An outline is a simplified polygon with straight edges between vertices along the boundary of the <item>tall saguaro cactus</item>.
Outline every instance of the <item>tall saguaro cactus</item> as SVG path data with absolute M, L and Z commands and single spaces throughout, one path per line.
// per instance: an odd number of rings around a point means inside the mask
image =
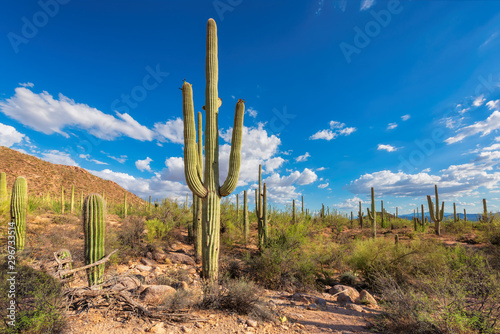
M 376 238 L 376 227 L 377 229 L 376 215 L 375 200 L 374 189 L 375 188 L 371 187 L 371 211 L 370 208 L 367 208 L 367 213 L 368 217 L 371 222 L 372 228 L 372 237 L 375 238 Z
M 249 232 L 249 224 L 248 209 L 247 196 L 247 192 L 245 189 L 244 194 L 243 214 L 243 230 L 245 246 L 246 246 L 248 242 Z
M 1 172 L 0 175 L 0 202 L 6 200 L 7 200 L 8 195 L 7 190 L 6 172 Z
M 209 19 L 207 25 L 206 58 L 206 65 L 205 72 L 206 76 L 205 103 L 204 109 L 206 113 L 205 150 L 205 162 L 204 179 L 201 178 L 198 161 L 199 157 L 197 150 L 192 85 L 185 81 L 182 87 L 183 99 L 184 137 L 184 153 L 185 175 L 188 186 L 193 193 L 202 199 L 202 270 L 204 278 L 214 281 L 218 276 L 218 266 L 220 235 L 220 205 L 221 197 L 227 196 L 236 188 L 239 174 L 241 159 L 241 146 L 244 111 L 244 101 L 240 99 L 236 105 L 235 116 L 232 136 L 228 176 L 222 186 L 219 185 L 219 153 L 218 112 L 221 102 L 218 93 L 217 27 L 214 19 Z
M 491 216 L 488 214 L 487 203 L 486 199 L 484 199 L 482 200 L 483 204 L 483 215 L 478 216 L 478 220 L 482 223 L 491 223 L 493 220 L 493 216 Z
M 16 241 L 15 245 L 16 251 L 20 251 L 24 250 L 25 246 L 26 219 L 27 211 L 27 180 L 23 177 L 17 177 L 14 183 L 12 191 L 11 202 L 11 220 L 14 224 Z
M 64 214 L 65 210 L 65 197 L 64 186 L 61 186 L 61 213 Z
M 71 194 L 70 211 L 71 214 L 73 214 L 74 210 L 74 195 L 75 189 L 74 185 L 72 185 Z
M 438 189 L 436 184 L 435 186 L 435 194 L 436 200 L 435 209 L 430 195 L 427 195 L 428 204 L 429 208 L 429 212 L 431 220 L 435 223 L 435 231 L 436 235 L 440 236 L 441 235 L 440 226 L 441 221 L 442 223 L 444 212 L 444 200 L 442 203 L 441 209 L 439 208 L 439 204 Z
M 195 260 L 199 263 L 202 259 L 202 199 L 193 192 L 193 234 L 194 242 Z M 201 180 L 203 180 L 203 147 L 202 140 L 203 136 L 202 129 L 202 113 L 198 111 L 197 118 L 197 171 Z
M 258 188 L 255 192 L 255 202 L 256 208 L 255 212 L 257 217 L 258 225 L 258 246 L 261 251 L 267 242 L 268 236 L 268 227 L 267 204 L 267 188 L 266 183 L 262 184 L 262 167 L 259 163 L 259 172 L 258 176 L 259 180 Z M 262 192 L 260 191 L 262 186 Z
M 84 202 L 83 217 L 84 243 L 84 248 L 85 266 L 96 262 L 102 259 L 105 255 L 105 219 L 106 211 L 104 199 L 98 194 L 91 194 L 86 197 Z M 90 268 L 87 271 L 89 286 L 103 283 L 104 264 L 101 264 Z
M 293 199 L 292 206 L 292 220 L 295 225 L 296 222 L 296 214 L 295 199 Z
M 358 214 L 360 227 L 362 230 L 363 226 L 363 219 L 362 204 L 360 200 L 359 203 L 359 209 Z
M 454 201 L 453 206 L 453 217 L 454 223 L 457 223 L 457 215 L 456 208 L 456 204 Z

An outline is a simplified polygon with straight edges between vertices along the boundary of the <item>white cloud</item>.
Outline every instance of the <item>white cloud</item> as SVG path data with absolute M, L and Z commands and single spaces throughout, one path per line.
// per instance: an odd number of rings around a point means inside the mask
M 34 87 L 34 84 L 30 82 L 26 82 L 28 83 L 19 83 L 19 86 L 26 87 Z
M 332 205 L 336 208 L 338 208 L 344 210 L 351 210 L 357 212 L 359 211 L 359 203 L 360 201 L 363 205 L 365 203 L 369 203 L 369 201 L 364 201 L 360 198 L 356 196 L 355 197 L 347 199 L 339 203 Z
M 322 171 L 326 169 L 325 167 L 320 167 L 315 170 L 317 171 Z
M 78 166 L 78 164 L 72 159 L 68 153 L 59 151 L 57 150 L 50 150 L 41 153 L 41 159 L 55 164 L 59 164 L 71 166 Z
M 167 180 L 181 182 L 185 183 L 185 179 L 184 164 L 183 158 L 179 157 L 171 157 L 166 159 L 165 164 L 167 168 L 162 171 L 161 178 L 163 180 Z
M 140 170 L 141 171 L 147 171 L 152 172 L 150 165 L 150 162 L 154 161 L 151 158 L 147 157 L 146 159 L 142 160 L 137 160 L 135 163 L 136 168 Z
M 345 123 L 337 122 L 339 121 L 329 121 L 330 129 L 321 130 L 309 137 L 309 139 L 314 140 L 323 139 L 328 141 L 336 138 L 340 135 L 348 136 L 357 130 L 355 127 L 346 127 Z
M 307 161 L 307 160 L 310 156 L 310 155 L 307 151 L 304 155 L 298 156 L 295 160 L 297 161 L 295 162 L 300 162 Z
M 480 107 L 479 106 L 483 105 L 483 104 L 486 99 L 484 98 L 484 94 L 479 96 L 473 101 L 473 105 L 476 107 Z
M 179 117 L 174 120 L 170 120 L 164 123 L 155 123 L 154 126 L 155 132 L 161 136 L 158 139 L 161 143 L 167 140 L 174 143 L 183 144 L 184 142 L 184 133 L 183 120 Z
M 246 110 L 248 114 L 248 115 L 253 118 L 257 118 L 256 117 L 258 113 L 257 110 L 256 110 L 251 107 L 250 107 Z
M 111 155 L 110 154 L 103 151 L 100 152 L 108 157 L 122 164 L 129 158 L 125 155 L 120 155 L 120 157 L 116 157 Z
M 484 121 L 479 121 L 471 125 L 462 128 L 457 131 L 457 135 L 449 138 L 444 141 L 449 144 L 450 144 L 462 141 L 464 138 L 480 133 L 482 137 L 488 135 L 492 132 L 500 129 L 500 111 L 496 110 Z
M 401 116 L 402 121 L 408 121 L 406 120 L 410 119 L 411 116 L 408 114 Z
M 372 7 L 375 3 L 375 0 L 362 0 L 361 3 L 360 10 L 362 11 L 367 10 Z
M 163 198 L 167 197 L 174 200 L 184 201 L 187 194 L 191 194 L 191 192 L 187 186 L 181 183 L 167 180 L 163 180 L 156 176 L 152 177 L 151 179 L 137 178 L 125 173 L 115 172 L 109 169 L 99 171 L 87 170 L 91 173 L 106 180 L 110 180 L 115 182 L 127 190 L 142 198 L 146 198 L 151 195 L 154 198 Z
M 387 127 L 387 130 L 391 130 L 396 128 L 398 125 L 397 123 L 389 123 Z
M 391 145 L 379 144 L 378 145 L 377 150 L 384 150 L 388 152 L 393 152 L 398 150 L 399 149 Z
M 328 183 L 318 185 L 318 188 L 323 189 L 327 187 L 328 187 L 329 183 L 327 182 Z
M 480 45 L 479 49 L 483 48 L 498 37 L 498 32 L 494 32 L 484 43 Z
M 80 128 L 101 139 L 108 140 L 112 140 L 120 136 L 124 136 L 143 141 L 152 141 L 154 133 L 146 127 L 141 125 L 136 121 L 127 113 L 121 114 L 116 111 L 116 117 L 102 112 L 85 104 L 77 103 L 71 99 L 59 94 L 59 100 L 53 98 L 53 96 L 46 92 L 36 94 L 24 87 L 19 87 L 15 89 L 15 95 L 3 102 L 0 102 L 0 109 L 4 114 L 37 131 L 47 134 L 58 133 L 68 138 L 70 136 L 63 130 L 66 128 Z
M 102 162 L 98 160 L 94 159 L 91 158 L 90 154 L 79 154 L 79 158 L 92 162 L 93 162 L 100 165 L 108 165 L 108 163 Z
M 500 108 L 500 100 L 496 100 L 494 101 L 492 100 L 488 102 L 487 101 L 486 106 L 491 110 L 499 110 Z
M 5 146 L 10 148 L 12 146 L 21 143 L 24 139 L 28 138 L 23 134 L 17 131 L 14 127 L 0 123 L 0 146 Z

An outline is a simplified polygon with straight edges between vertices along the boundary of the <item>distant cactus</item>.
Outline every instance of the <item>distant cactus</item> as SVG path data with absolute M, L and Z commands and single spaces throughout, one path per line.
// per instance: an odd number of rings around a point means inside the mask
M 257 217 L 258 225 L 258 246 L 261 251 L 267 243 L 268 235 L 268 227 L 267 204 L 267 187 L 265 182 L 262 188 L 262 194 L 261 192 L 262 176 L 261 178 L 262 171 L 262 167 L 259 163 L 259 175 L 258 173 L 259 182 L 258 189 L 256 189 L 256 193 L 255 202 L 256 208 L 255 212 Z
M 425 232 L 425 226 L 426 220 L 424 212 L 424 206 L 425 205 L 421 204 L 421 226 L 422 232 Z
M 363 216 L 362 207 L 362 203 L 363 202 L 359 201 L 359 209 L 358 213 L 359 223 L 361 230 L 363 227 Z
M 369 207 L 368 209 L 367 207 L 367 215 L 370 221 L 371 221 L 372 229 L 372 237 L 375 238 L 376 238 L 376 230 L 377 226 L 376 217 L 376 213 L 375 200 L 374 189 L 372 186 L 371 191 L 371 212 Z
M 243 214 L 243 231 L 245 244 L 246 246 L 248 242 L 249 232 L 249 224 L 248 209 L 247 196 L 247 192 L 245 189 L 244 193 L 244 197 Z
M 467 222 L 467 215 L 465 207 L 464 210 L 464 221 Z
M 436 200 L 435 209 L 430 195 L 427 195 L 428 204 L 429 208 L 429 212 L 431 220 L 435 223 L 435 231 L 436 235 L 440 236 L 441 235 L 440 226 L 441 221 L 442 223 L 444 212 L 444 201 L 442 202 L 441 209 L 439 208 L 439 204 L 438 189 L 436 184 L 435 186 L 435 194 Z
M 12 191 L 11 202 L 11 221 L 14 225 L 15 229 L 16 245 L 16 251 L 20 251 L 24 250 L 25 246 L 26 219 L 27 211 L 27 180 L 23 177 L 17 177 L 14 183 Z
M 296 221 L 296 214 L 295 199 L 293 199 L 292 206 L 292 221 L 295 225 Z
M 70 213 L 73 214 L 74 212 L 74 195 L 75 189 L 74 185 L 72 185 L 71 196 L 70 209 Z
M 302 208 L 301 212 L 303 216 L 304 214 L 304 196 L 301 196 L 301 210 Z
M 61 186 L 61 214 L 64 214 L 65 210 L 65 195 L 64 186 Z
M 128 212 L 127 194 L 125 191 L 124 198 L 124 218 L 127 218 Z
M 454 201 L 453 206 L 453 219 L 454 223 L 457 223 L 458 220 L 457 219 L 456 204 Z
M 239 194 L 236 194 L 236 221 L 239 222 Z
M 84 249 L 85 265 L 92 264 L 102 259 L 105 255 L 105 221 L 106 211 L 104 198 L 97 194 L 92 194 L 87 196 L 84 202 L 83 218 L 84 240 Z M 100 284 L 103 282 L 104 264 L 100 264 L 100 265 L 87 269 L 87 273 L 89 286 Z
M 5 172 L 1 172 L 0 175 L 0 202 L 7 200 L 8 197 L 7 188 L 6 174 Z
M 487 203 L 486 199 L 483 199 L 483 215 L 478 216 L 478 220 L 482 223 L 492 223 L 493 219 L 493 216 L 488 214 Z

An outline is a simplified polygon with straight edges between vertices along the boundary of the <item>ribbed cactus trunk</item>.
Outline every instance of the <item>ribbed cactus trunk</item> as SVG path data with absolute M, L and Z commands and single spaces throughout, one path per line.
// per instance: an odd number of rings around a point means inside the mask
M 124 198 L 124 209 L 123 214 L 124 218 L 127 218 L 128 212 L 127 194 L 125 191 Z
M 398 216 L 398 207 L 396 207 L 396 218 L 400 218 Z
M 296 222 L 296 212 L 295 203 L 295 199 L 293 199 L 292 206 L 292 220 L 295 225 Z
M 249 230 L 249 226 L 248 209 L 247 196 L 247 192 L 245 189 L 244 194 L 243 214 L 243 230 L 245 246 L 248 244 Z
M 486 198 L 482 200 L 483 206 L 483 215 L 479 216 L 478 218 L 481 223 L 491 223 L 493 220 L 493 216 L 490 217 L 488 213 L 487 204 Z
M 239 194 L 236 194 L 236 221 L 239 222 Z
M 464 209 L 464 221 L 467 222 L 467 216 L 466 209 Z
M 193 232 L 195 257 L 195 261 L 199 264 L 202 260 L 202 199 L 193 192 Z M 203 135 L 202 128 L 202 113 L 198 111 L 197 116 L 197 172 L 201 180 L 203 180 L 203 146 L 202 141 Z
M 84 202 L 83 218 L 84 240 L 84 249 L 85 265 L 92 264 L 102 259 L 105 255 L 105 223 L 106 211 L 104 198 L 97 194 L 92 194 L 87 196 Z M 104 264 L 100 264 L 100 265 L 87 269 L 87 273 L 89 286 L 100 284 L 103 282 Z
M 5 172 L 1 172 L 0 175 L 0 202 L 7 200 L 8 197 L 7 188 L 6 174 Z
M 302 195 L 301 197 L 301 212 L 303 216 L 304 214 L 304 199 Z
M 438 190 L 437 185 L 435 185 L 435 194 L 436 200 L 435 209 L 430 195 L 427 196 L 428 204 L 429 208 L 429 212 L 431 220 L 435 223 L 435 231 L 436 235 L 440 236 L 441 235 L 440 224 L 443 219 L 444 211 L 444 202 L 442 202 L 441 210 L 439 207 L 439 203 Z
M 61 186 L 61 214 L 64 214 L 65 210 L 65 198 L 64 194 L 65 196 L 64 186 Z
M 28 198 L 27 191 L 27 180 L 23 177 L 17 177 L 14 183 L 12 191 L 11 202 L 11 222 L 14 223 L 16 243 L 15 244 L 16 251 L 20 251 L 24 250 L 25 246 L 26 221 L 27 211 L 27 202 Z
M 384 209 L 383 200 L 381 200 L 381 227 L 384 228 L 385 228 L 385 214 Z
M 74 185 L 72 185 L 71 196 L 70 209 L 70 213 L 73 214 L 74 212 L 74 194 L 75 190 Z
M 359 203 L 359 209 L 358 214 L 360 229 L 364 228 L 363 227 L 363 219 L 362 204 L 360 200 Z
M 425 205 L 421 204 L 421 229 L 423 233 L 425 230 L 425 221 L 424 206 Z
M 83 211 L 84 196 L 83 191 L 82 189 L 81 193 L 80 202 L 80 210 Z
M 221 197 L 227 196 L 236 188 L 239 174 L 241 159 L 241 145 L 244 110 L 244 100 L 239 100 L 236 105 L 235 116 L 232 137 L 228 176 L 223 185 L 219 187 L 219 154 L 218 111 L 221 103 L 218 92 L 217 28 L 214 19 L 209 19 L 207 25 L 206 59 L 205 70 L 206 75 L 205 104 L 204 109 L 206 114 L 205 149 L 205 161 L 204 180 L 199 176 L 197 146 L 192 87 L 185 81 L 182 87 L 183 99 L 184 135 L 184 160 L 186 181 L 191 191 L 202 199 L 202 269 L 204 278 L 215 282 L 218 277 L 218 266 L 220 235 L 220 205 Z
M 256 189 L 255 201 L 256 209 L 255 211 L 256 213 L 258 225 L 258 247 L 261 251 L 267 242 L 268 236 L 268 228 L 267 205 L 267 188 L 266 183 L 262 184 L 262 167 L 263 166 L 259 165 L 259 172 L 258 177 L 259 181 L 258 185 L 258 189 Z
M 374 189 L 372 186 L 371 191 L 371 211 L 370 208 L 367 208 L 367 214 L 369 219 L 370 219 L 372 227 L 372 237 L 375 238 L 376 238 L 376 230 L 377 226 L 376 217 L 376 213 L 375 200 Z
M 454 210 L 453 217 L 454 223 L 457 223 L 457 216 L 456 207 L 456 203 L 453 203 L 453 212 Z

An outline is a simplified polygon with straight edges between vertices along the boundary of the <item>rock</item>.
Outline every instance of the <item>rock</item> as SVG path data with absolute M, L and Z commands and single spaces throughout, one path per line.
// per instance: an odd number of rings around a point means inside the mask
M 172 295 L 176 293 L 175 289 L 167 285 L 150 285 L 152 286 L 148 286 L 141 292 L 140 297 L 143 300 L 148 303 L 160 302 L 162 301 L 167 297 Z
M 194 326 L 197 328 L 203 328 L 203 324 L 199 322 L 195 322 Z
M 127 290 L 135 290 L 139 287 L 141 286 L 141 282 L 137 277 L 131 276 L 126 276 L 118 279 L 117 284 L 111 289 L 116 291 Z
M 315 302 L 316 302 L 317 305 L 322 306 L 326 306 L 326 300 L 322 298 L 318 297 L 317 297 Z
M 337 302 L 344 304 L 347 303 L 354 303 L 355 301 L 355 299 L 352 299 L 349 295 L 345 293 L 340 293 L 342 294 L 337 295 Z
M 161 263 L 165 262 L 166 257 L 167 259 L 167 254 L 156 251 L 152 254 L 152 257 L 156 262 Z
M 172 287 L 176 289 L 177 290 L 182 290 L 187 291 L 189 290 L 189 286 L 188 285 L 185 281 L 181 281 L 181 282 L 173 284 L 172 283 Z
M 248 319 L 246 322 L 246 323 L 249 327 L 253 327 L 254 328 L 258 327 L 258 322 L 254 320 Z
M 359 296 L 359 292 L 355 289 L 351 287 L 344 285 L 336 285 L 330 289 L 329 293 L 333 295 L 338 294 L 337 297 L 337 301 L 341 303 L 354 303 Z
M 360 304 L 367 305 L 373 307 L 377 307 L 378 305 L 377 301 L 375 299 L 370 293 L 365 290 L 362 290 L 359 295 L 359 297 L 355 300 L 356 304 Z
M 294 293 L 292 296 L 292 300 L 300 302 L 306 302 L 308 303 L 312 301 L 312 300 L 309 296 L 299 293 Z
M 308 306 L 307 304 L 307 309 L 310 310 L 318 310 L 318 306 L 315 304 L 309 304 Z
M 140 262 L 144 265 L 154 267 L 156 264 L 153 260 L 146 258 L 141 258 Z
M 173 263 L 178 263 L 185 264 L 193 266 L 197 265 L 196 264 L 194 260 L 194 259 L 187 255 L 179 253 L 169 253 L 167 256 L 168 259 Z
M 192 330 L 192 328 L 190 328 L 184 325 L 185 326 L 181 326 L 181 331 L 185 333 L 190 333 Z
M 164 324 L 160 322 L 160 323 L 155 324 L 154 326 L 150 328 L 148 332 L 153 333 L 162 334 L 166 334 L 167 332 L 168 331 L 164 328 Z
M 151 252 L 147 252 L 146 255 L 146 256 L 148 259 L 152 259 L 153 257 Z
M 347 305 L 346 303 L 346 308 L 352 310 L 359 312 L 364 312 L 364 309 L 360 306 L 355 304 L 349 303 Z
M 154 269 L 150 266 L 142 265 L 136 265 L 135 269 L 136 269 L 142 272 L 148 272 Z

